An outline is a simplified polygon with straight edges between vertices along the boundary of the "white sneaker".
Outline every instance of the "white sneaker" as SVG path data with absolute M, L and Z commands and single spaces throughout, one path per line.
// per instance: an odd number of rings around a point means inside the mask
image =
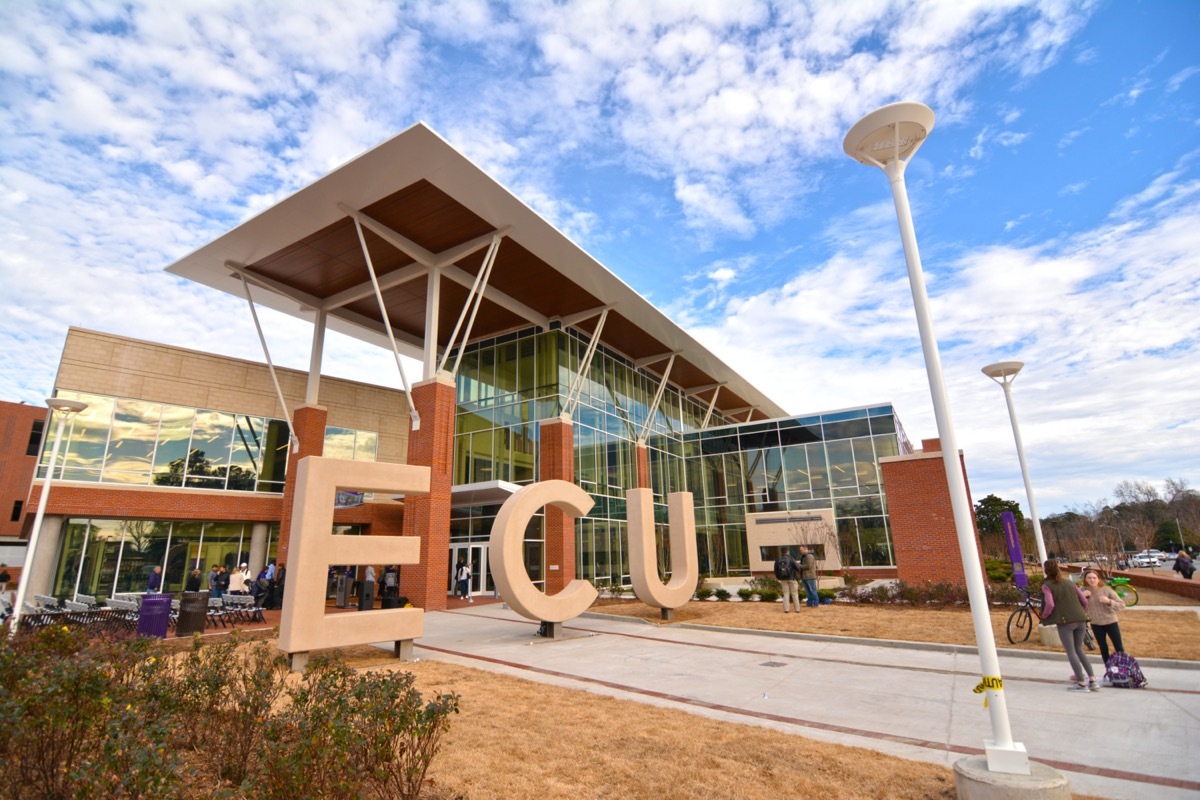
M 469 598 L 468 599 L 468 603 L 473 603 L 473 597 Z

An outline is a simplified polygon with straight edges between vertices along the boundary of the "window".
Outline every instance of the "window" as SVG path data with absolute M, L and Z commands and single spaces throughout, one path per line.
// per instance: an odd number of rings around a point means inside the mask
M 14 502 L 11 520 L 13 522 L 18 522 L 21 520 L 23 508 L 23 501 L 19 500 Z
M 45 420 L 41 419 L 37 419 L 33 421 L 30 435 L 27 447 L 26 455 L 31 456 L 37 456 L 41 448 L 41 441 L 44 429 Z

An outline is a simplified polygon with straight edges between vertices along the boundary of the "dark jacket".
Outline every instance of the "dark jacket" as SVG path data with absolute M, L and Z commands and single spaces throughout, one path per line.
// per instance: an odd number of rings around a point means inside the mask
M 1042 590 L 1045 601 L 1042 619 L 1047 624 L 1064 624 L 1090 621 L 1086 610 L 1087 601 L 1079 587 L 1068 578 L 1064 576 L 1057 581 L 1047 580 L 1043 583 Z
M 197 574 L 189 574 L 185 584 L 185 591 L 192 592 L 200 591 L 201 581 L 201 576 Z

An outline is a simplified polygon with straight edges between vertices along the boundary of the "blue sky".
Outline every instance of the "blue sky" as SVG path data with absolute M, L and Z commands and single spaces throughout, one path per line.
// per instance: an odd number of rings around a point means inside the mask
M 994 360 L 1027 362 L 1013 389 L 1042 514 L 1099 501 L 1122 479 L 1200 481 L 1200 50 L 1200 4 L 1187 2 L 699 2 L 433 3 L 347 2 L 37 3 L 20 0 L 0 5 L 0 398 L 38 403 L 50 390 L 68 324 L 258 360 L 263 359 L 244 303 L 165 275 L 162 267 L 417 120 L 424 120 L 794 414 L 894 401 L 912 439 L 937 436 L 890 194 L 884 175 L 846 159 L 841 138 L 858 117 L 887 101 L 920 99 L 937 113 L 937 125 L 907 175 L 952 408 L 974 495 L 1025 499 L 1002 392 L 979 371 Z M 389 355 L 332 334 L 326 371 L 371 383 L 396 374 Z M 309 331 L 305 323 L 263 311 L 273 358 L 286 366 L 306 367 Z

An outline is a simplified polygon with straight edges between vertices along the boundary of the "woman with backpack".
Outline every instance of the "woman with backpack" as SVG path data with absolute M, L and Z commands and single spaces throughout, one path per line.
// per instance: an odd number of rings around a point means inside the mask
M 1068 690 L 1080 692 L 1099 691 L 1100 687 L 1095 678 L 1084 648 L 1085 628 L 1089 620 L 1087 609 L 1089 600 L 1083 593 L 1066 575 L 1062 574 L 1056 561 L 1048 560 L 1044 563 L 1045 579 L 1042 585 L 1043 603 L 1042 620 L 1044 624 L 1054 624 L 1069 659 L 1075 680 Z M 1088 681 L 1084 682 L 1081 677 L 1086 674 Z
M 1124 600 L 1110 587 L 1105 585 L 1099 573 L 1091 568 L 1083 572 L 1084 586 L 1082 593 L 1087 600 L 1091 625 L 1103 662 L 1107 668 L 1109 660 L 1108 639 L 1111 638 L 1114 652 L 1124 652 L 1117 616 L 1118 610 L 1125 607 Z

